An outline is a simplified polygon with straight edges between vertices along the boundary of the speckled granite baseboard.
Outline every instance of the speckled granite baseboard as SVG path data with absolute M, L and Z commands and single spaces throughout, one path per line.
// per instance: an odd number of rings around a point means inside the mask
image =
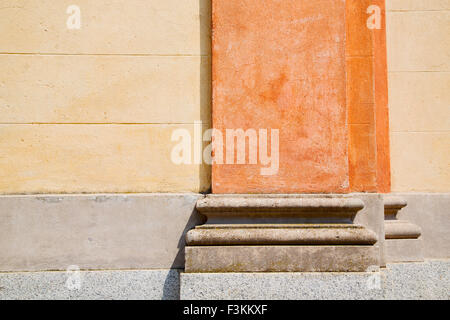
M 37 299 L 64 300 L 94 300 L 98 299 L 105 300 L 178 300 L 180 291 L 179 284 L 179 270 L 137 270 L 135 271 L 99 271 L 79 272 L 81 281 L 78 286 L 76 273 L 56 272 L 1 273 L 0 274 L 0 300 L 11 299 L 20 299 L 33 300 Z
M 443 261 L 428 261 L 423 263 L 390 264 L 382 272 L 366 273 L 250 273 L 206 274 L 185 274 L 175 270 L 98 271 L 81 272 L 81 283 L 79 289 L 74 288 L 76 281 L 68 284 L 68 278 L 74 275 L 60 272 L 0 273 L 0 300 L 9 299 L 99 299 L 103 300 L 124 299 L 172 300 L 181 299 L 203 300 L 208 299 L 256 299 L 276 300 L 281 299 L 301 300 L 312 299 L 439 299 L 446 300 L 450 299 L 450 260 Z M 68 290 L 71 285 L 73 290 Z
M 358 300 L 365 299 L 450 299 L 450 260 L 444 261 L 428 261 L 424 263 L 391 264 L 380 272 L 368 273 L 267 273 L 263 274 L 251 273 L 205 274 L 181 273 L 181 299 L 185 300 L 232 299 L 255 300 L 259 299 L 268 300 L 318 300 L 325 299 L 329 300 L 344 299 Z

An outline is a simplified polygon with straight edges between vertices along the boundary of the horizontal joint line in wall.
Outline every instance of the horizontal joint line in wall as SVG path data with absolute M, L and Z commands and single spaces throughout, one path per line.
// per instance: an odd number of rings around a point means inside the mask
M 394 130 L 390 132 L 393 133 L 432 133 L 450 133 L 450 130 L 437 130 L 421 131 L 410 131 L 406 130 L 402 131 L 394 131 Z
M 43 56 L 108 56 L 131 57 L 210 57 L 210 55 L 179 54 L 125 54 L 127 53 L 121 54 L 112 54 L 90 53 L 22 53 L 4 52 L 0 52 L 0 55 L 20 55 Z
M 100 123 L 68 122 L 30 122 L 26 123 L 6 122 L 0 122 L 0 125 L 194 125 L 198 123 L 189 122 L 179 123 L 126 123 L 114 122 L 108 123 L 104 122 Z M 209 124 L 207 122 L 203 122 L 204 126 L 205 125 Z
M 450 9 L 436 9 L 422 10 L 418 10 L 396 9 L 398 10 L 393 9 L 395 10 L 387 10 L 388 14 L 390 12 L 396 13 L 413 12 L 446 12 L 450 11 Z
M 420 70 L 416 70 L 410 71 L 406 70 L 404 71 L 390 71 L 387 73 L 449 73 L 450 71 L 433 71 L 429 70 L 429 71 Z

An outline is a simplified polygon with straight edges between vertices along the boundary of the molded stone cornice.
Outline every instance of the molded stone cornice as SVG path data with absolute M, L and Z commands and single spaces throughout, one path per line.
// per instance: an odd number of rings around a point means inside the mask
M 389 196 L 384 198 L 385 212 L 385 231 L 386 239 L 415 239 L 419 238 L 422 232 L 420 227 L 408 221 L 404 220 L 397 220 L 397 215 L 399 211 L 403 208 L 407 206 L 407 201 L 400 197 L 393 196 Z
M 396 219 L 396 216 L 399 211 L 403 208 L 407 206 L 407 201 L 404 199 L 400 197 L 393 196 L 389 196 L 384 198 L 385 216 L 386 218 L 391 219 Z
M 350 220 L 365 206 L 361 199 L 353 198 L 333 198 L 329 197 L 289 196 L 255 195 L 228 195 L 216 196 L 212 195 L 205 198 L 197 202 L 197 210 L 208 218 L 208 223 L 234 223 L 230 221 L 235 219 L 235 223 L 241 222 L 242 218 L 253 219 L 252 223 L 265 222 L 270 223 L 277 219 L 279 223 L 284 223 L 278 219 L 288 218 L 307 218 L 311 219 L 318 218 L 338 218 Z M 260 219 L 268 219 L 265 221 Z M 297 223 L 301 223 L 300 219 Z
M 384 198 L 385 214 L 385 221 L 384 225 L 385 229 L 385 253 L 387 262 L 402 262 L 423 261 L 423 246 L 422 239 L 420 238 L 422 231 L 420 227 L 406 220 L 398 220 L 397 216 L 400 210 L 407 206 L 407 201 L 401 197 L 395 196 L 387 196 Z
M 416 239 L 420 237 L 422 232 L 421 228 L 414 224 L 407 221 L 401 220 L 395 220 L 391 221 L 387 220 L 389 221 L 385 221 L 385 231 L 386 239 Z
M 361 226 L 355 225 L 317 224 L 319 225 L 209 225 L 200 226 L 195 229 L 188 232 L 186 239 L 188 245 L 193 246 L 230 245 L 374 245 L 377 241 L 377 237 L 376 233 Z

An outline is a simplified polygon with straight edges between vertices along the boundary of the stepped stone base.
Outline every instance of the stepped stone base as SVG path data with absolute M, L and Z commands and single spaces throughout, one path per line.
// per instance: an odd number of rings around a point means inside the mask
M 407 206 L 407 201 L 401 197 L 393 196 L 388 196 L 384 199 L 385 209 L 385 256 L 387 262 L 417 262 L 424 261 L 423 244 L 421 237 L 422 231 L 420 227 L 406 220 L 398 219 L 398 215 L 401 210 Z
M 207 218 L 206 223 L 187 232 L 185 253 L 186 257 L 185 268 L 186 273 L 285 272 L 364 272 L 370 267 L 380 266 L 380 249 L 377 243 L 378 237 L 376 233 L 359 224 L 355 224 L 354 220 L 359 211 L 365 207 L 365 203 L 359 198 L 328 195 L 209 195 L 197 202 L 196 209 Z
M 362 272 L 379 265 L 379 249 L 374 246 L 199 246 L 195 247 L 186 247 L 186 254 L 185 273 L 213 273 L 236 272 Z

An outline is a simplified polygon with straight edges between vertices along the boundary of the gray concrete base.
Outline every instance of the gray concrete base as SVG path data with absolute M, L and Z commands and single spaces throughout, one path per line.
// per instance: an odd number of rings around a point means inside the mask
M 430 261 L 423 263 L 397 264 L 391 264 L 380 272 L 354 273 L 237 273 L 193 274 L 185 273 L 181 274 L 180 296 L 182 300 L 235 299 L 254 300 L 258 299 L 269 300 L 296 300 L 325 299 L 329 300 L 342 299 L 445 299 L 450 299 L 450 260 L 445 261 Z
M 0 196 L 0 271 L 9 272 L 58 270 L 65 271 L 69 265 L 78 265 L 82 270 L 153 269 L 177 269 L 184 268 L 184 242 L 186 232 L 202 223 L 204 219 L 195 212 L 195 204 L 202 194 L 157 194 L 59 195 Z
M 422 233 L 421 237 L 424 247 L 424 259 L 450 259 L 450 193 L 397 193 L 392 195 L 401 196 L 407 201 L 408 205 L 398 213 L 398 219 L 405 220 L 415 224 L 422 229 Z
M 125 271 L 108 271 L 72 272 L 38 272 L 16 273 L 0 273 L 0 300 L 39 300 L 43 299 L 58 300 L 160 300 L 179 300 L 179 270 L 147 270 Z
M 391 263 L 396 262 L 419 262 L 424 261 L 423 256 L 423 243 L 422 239 L 386 239 L 385 242 L 385 246 L 386 260 Z

